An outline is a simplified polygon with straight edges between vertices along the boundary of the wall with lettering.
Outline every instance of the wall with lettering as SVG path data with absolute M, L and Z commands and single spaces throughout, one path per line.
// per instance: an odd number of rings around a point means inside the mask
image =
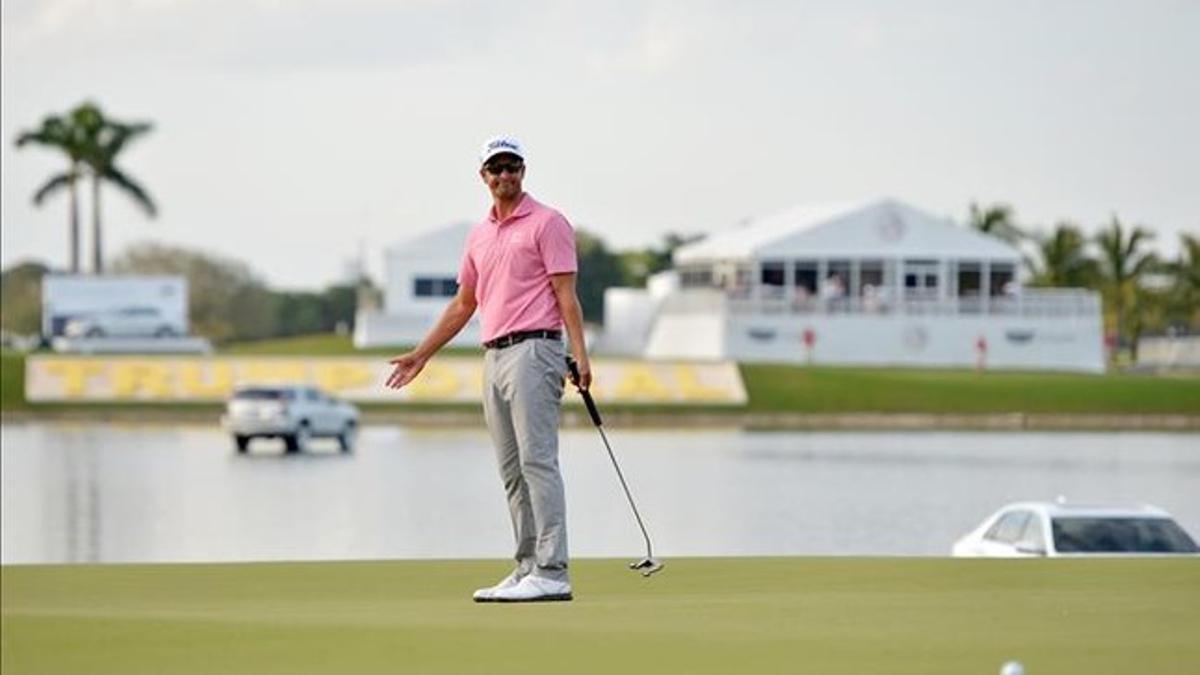
M 36 402 L 67 401 L 121 402 L 150 401 L 171 402 L 224 400 L 236 387 L 258 384 L 304 383 L 316 385 L 334 395 L 353 401 L 374 402 L 479 402 L 483 364 L 479 358 L 448 357 L 431 360 L 416 381 L 398 392 L 384 387 L 391 368 L 386 359 L 354 358 L 224 357 L 101 357 L 33 356 L 26 362 L 26 398 Z M 748 398 L 738 368 L 733 362 L 654 362 L 600 359 L 592 363 L 595 381 L 592 390 L 597 400 L 621 403 L 667 404 L 744 404 Z

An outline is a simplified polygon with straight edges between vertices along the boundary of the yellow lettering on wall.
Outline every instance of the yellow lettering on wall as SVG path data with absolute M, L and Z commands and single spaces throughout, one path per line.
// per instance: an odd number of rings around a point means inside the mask
M 63 397 L 68 398 L 81 398 L 86 394 L 88 381 L 105 371 L 103 366 L 96 362 L 72 359 L 64 359 L 60 360 L 43 360 L 38 364 L 45 373 L 62 379 Z
M 707 401 L 728 399 L 728 394 L 723 388 L 707 386 L 701 383 L 694 368 L 687 365 L 677 365 L 673 371 L 683 400 L 702 400 Z
M 457 393 L 463 383 L 461 379 L 453 368 L 436 362 L 429 362 L 415 380 L 406 387 L 414 400 L 450 397 Z
M 122 361 L 113 363 L 113 393 L 116 398 L 167 398 L 173 395 L 170 369 L 167 364 L 149 361 Z
M 308 369 L 304 362 L 287 360 L 257 360 L 244 362 L 240 364 L 238 381 L 242 383 L 265 384 L 300 384 L 309 382 Z
M 370 368 L 363 365 L 350 363 L 322 363 L 313 366 L 314 379 L 321 388 L 329 392 L 334 393 L 349 389 L 371 385 L 376 379 L 376 372 Z
M 110 400 L 114 401 L 165 400 L 221 400 L 237 386 L 254 385 L 315 384 L 332 393 L 355 401 L 445 401 L 478 402 L 482 390 L 483 364 L 476 359 L 440 358 L 428 364 L 418 378 L 399 393 L 382 386 L 391 369 L 382 359 L 366 357 L 303 358 L 247 357 L 35 357 L 27 362 L 26 394 L 29 400 L 46 401 Z M 733 403 L 745 400 L 739 377 L 734 364 L 623 361 L 601 362 L 590 391 L 598 401 L 632 403 Z M 581 402 L 573 386 L 567 383 L 563 399 L 568 405 Z
M 652 370 L 648 367 L 636 365 L 631 365 L 623 369 L 622 377 L 615 388 L 614 396 L 621 398 L 627 397 L 640 399 L 667 400 L 671 399 L 671 392 L 663 384 Z
M 191 361 L 186 361 L 179 364 L 179 380 L 184 397 L 224 398 L 230 394 L 234 385 L 234 376 L 231 364 L 219 362 Z

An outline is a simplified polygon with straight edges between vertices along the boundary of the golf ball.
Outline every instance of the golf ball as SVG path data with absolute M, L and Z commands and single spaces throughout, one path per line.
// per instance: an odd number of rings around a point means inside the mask
M 1024 675 L 1025 671 L 1023 665 L 1017 661 L 1010 661 L 1005 663 L 1000 670 L 1000 675 Z

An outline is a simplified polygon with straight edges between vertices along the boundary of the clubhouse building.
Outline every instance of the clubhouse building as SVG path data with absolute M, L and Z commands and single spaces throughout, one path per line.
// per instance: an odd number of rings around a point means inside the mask
M 1021 253 L 1009 244 L 895 200 L 883 199 L 861 203 L 802 207 L 748 222 L 675 251 L 673 270 L 652 279 L 647 289 L 610 289 L 606 297 L 605 331 L 598 346 L 604 351 L 654 359 L 732 359 L 740 361 L 880 366 L 961 367 L 1103 371 L 1104 357 L 1100 296 L 1085 289 L 1024 289 L 1019 280 Z

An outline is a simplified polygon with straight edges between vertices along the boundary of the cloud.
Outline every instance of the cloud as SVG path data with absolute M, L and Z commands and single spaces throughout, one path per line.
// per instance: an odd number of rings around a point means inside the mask
M 247 66 L 408 61 L 427 52 L 440 56 L 437 46 L 460 38 L 452 30 L 463 3 L 440 0 L 410 0 L 403 2 L 380 0 L 169 0 L 46 0 L 39 2 L 24 2 L 4 3 L 4 29 L 7 52 L 33 55 L 53 63 L 81 63 L 101 58 L 119 63 L 162 62 Z
M 660 75 L 679 70 L 690 62 L 711 59 L 715 53 L 743 43 L 752 31 L 757 13 L 726 3 L 702 2 L 656 2 L 639 4 L 615 18 L 609 27 L 614 33 L 627 36 L 623 42 L 592 42 L 585 58 L 586 65 L 595 73 L 634 73 L 648 75 Z

